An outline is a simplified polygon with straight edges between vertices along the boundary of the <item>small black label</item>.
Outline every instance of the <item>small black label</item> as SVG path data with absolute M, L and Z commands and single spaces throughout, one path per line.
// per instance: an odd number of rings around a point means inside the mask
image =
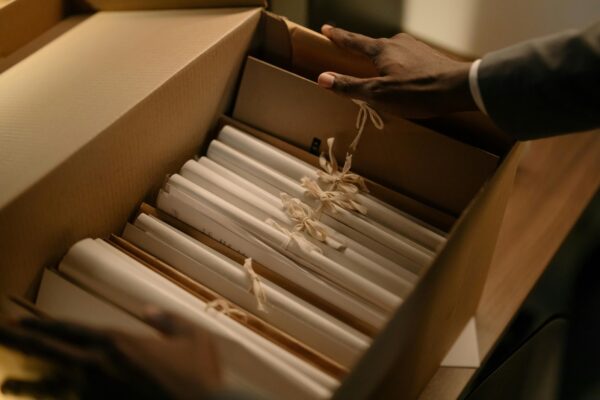
M 316 137 L 313 139 L 309 150 L 311 154 L 313 154 L 319 156 L 320 154 L 321 139 L 320 139 Z

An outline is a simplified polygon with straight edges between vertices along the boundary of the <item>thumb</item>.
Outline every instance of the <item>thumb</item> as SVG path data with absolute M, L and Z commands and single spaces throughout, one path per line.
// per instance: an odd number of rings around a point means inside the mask
M 322 87 L 333 91 L 340 94 L 354 98 L 365 100 L 369 100 L 372 96 L 372 89 L 378 83 L 379 77 L 373 78 L 358 78 L 331 72 L 324 72 L 318 76 L 318 84 Z
M 185 334 L 192 331 L 192 325 L 190 322 L 179 316 L 152 306 L 147 306 L 142 315 L 142 319 L 149 325 L 153 327 L 162 333 L 168 335 L 174 335 Z

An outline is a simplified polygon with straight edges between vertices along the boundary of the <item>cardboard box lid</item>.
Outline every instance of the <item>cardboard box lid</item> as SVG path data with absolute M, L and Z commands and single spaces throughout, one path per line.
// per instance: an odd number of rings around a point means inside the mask
M 256 16 L 260 9 L 236 9 L 208 9 L 165 11 L 137 11 L 124 13 L 106 12 L 97 13 L 17 65 L 0 75 L 0 210 L 88 143 L 201 54 L 206 52 L 247 20 Z
M 96 11 L 178 9 L 220 7 L 266 7 L 266 0 L 12 0 L 5 4 L 0 0 L 0 61 L 38 36 L 55 25 L 69 13 L 91 12 Z
M 63 0 L 16 0 L 4 5 L 0 5 L 0 60 L 13 52 L 40 34 L 54 25 L 64 17 L 64 7 Z
M 75 0 L 74 3 L 85 5 L 99 11 L 132 10 L 170 9 L 203 8 L 217 7 L 221 8 L 228 7 L 266 7 L 266 0 Z

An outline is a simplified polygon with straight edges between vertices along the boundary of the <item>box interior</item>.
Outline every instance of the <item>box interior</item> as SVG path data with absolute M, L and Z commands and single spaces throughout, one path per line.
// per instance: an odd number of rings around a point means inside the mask
M 304 152 L 314 137 L 339 136 L 338 159 L 351 131 L 356 108 L 325 91 L 315 91 L 315 72 L 324 69 L 369 76 L 368 59 L 356 63 L 336 54 L 336 48 L 322 37 L 261 10 L 260 8 L 118 13 L 96 13 L 0 75 L 0 158 L 2 162 L 0 205 L 0 245 L 2 251 L 0 293 L 34 296 L 42 268 L 55 265 L 73 243 L 85 237 L 105 237 L 120 230 L 142 201 L 152 198 L 168 173 L 173 173 L 204 146 L 221 113 L 230 113 L 243 65 L 263 69 L 263 75 L 250 90 L 268 88 L 267 76 L 284 80 L 331 113 L 316 115 L 306 100 L 294 104 L 298 117 L 315 116 L 301 131 L 287 130 L 295 115 L 287 114 L 272 124 L 250 107 L 252 98 L 237 100 L 232 119 L 225 118 L 221 121 L 249 125 L 256 133 L 280 135 L 272 139 L 282 147 L 297 146 L 297 152 Z M 383 165 L 369 164 L 383 149 L 369 146 L 366 136 L 359 151 L 364 158 L 356 164 L 371 180 L 400 192 L 394 195 L 380 188 L 380 195 L 419 213 L 428 222 L 450 233 L 450 239 L 426 274 L 336 394 L 337 398 L 394 395 L 416 397 L 473 313 L 480 296 L 521 149 L 477 114 L 444 117 L 428 122 L 395 121 L 388 124 L 414 131 L 413 138 L 432 136 L 430 145 L 446 142 L 469 154 L 468 161 L 456 175 L 436 185 L 436 175 L 442 170 L 421 159 L 411 159 L 411 147 L 428 143 L 409 141 L 400 161 L 421 168 L 418 181 L 398 181 L 388 175 L 396 154 L 387 154 Z M 253 54 L 276 65 L 270 66 L 261 61 L 244 62 L 250 48 Z M 97 2 L 106 6 L 136 2 Z M 432 129 L 461 141 L 463 145 L 436 133 Z M 286 98 L 270 97 L 270 101 L 280 101 Z M 382 133 L 366 132 L 372 137 Z

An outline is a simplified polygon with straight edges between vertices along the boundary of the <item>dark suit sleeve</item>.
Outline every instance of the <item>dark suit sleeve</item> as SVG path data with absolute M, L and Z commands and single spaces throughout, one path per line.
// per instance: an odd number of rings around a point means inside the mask
M 478 70 L 478 81 L 482 99 L 488 114 L 497 125 L 520 140 L 525 140 L 600 127 L 600 21 L 583 31 L 571 31 L 523 43 L 484 55 Z

